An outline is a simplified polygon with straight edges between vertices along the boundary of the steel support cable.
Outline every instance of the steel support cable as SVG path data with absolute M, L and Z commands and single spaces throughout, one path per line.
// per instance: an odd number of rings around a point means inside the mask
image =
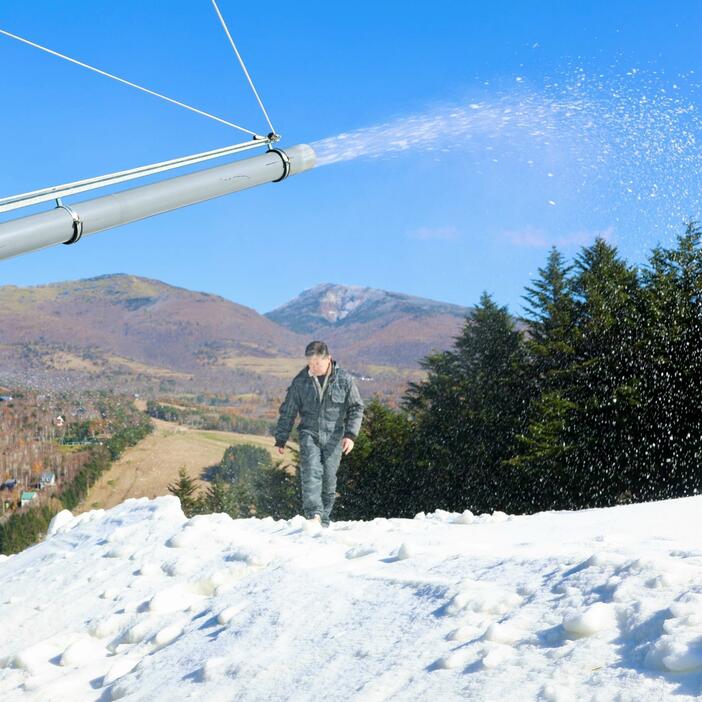
M 230 43 L 259 105 L 271 131 L 271 136 L 277 136 L 277 134 L 250 75 L 232 37 L 230 32 L 217 4 L 216 0 L 211 0 L 213 6 Z
M 55 186 L 8 197 L 0 198 L 0 213 L 9 211 L 72 195 L 153 175 L 170 170 L 200 163 L 209 160 L 219 158 L 270 144 L 271 140 L 267 138 L 259 138 L 247 142 L 157 163 Z
M 241 126 L 186 104 L 107 72 L 72 58 L 24 38 L 1 29 L 0 34 L 1 34 L 82 67 L 126 85 L 137 89 L 141 91 L 193 112 L 214 120 L 225 125 L 239 130 L 255 137 L 259 136 L 254 132 Z

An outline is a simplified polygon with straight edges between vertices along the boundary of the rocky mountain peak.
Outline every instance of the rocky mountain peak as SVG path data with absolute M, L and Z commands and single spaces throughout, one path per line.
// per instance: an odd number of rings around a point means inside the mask
M 409 316 L 414 318 L 435 315 L 446 315 L 463 318 L 467 312 L 467 308 L 401 293 L 396 293 L 368 287 L 323 283 L 305 291 L 289 302 L 265 315 L 269 319 L 298 333 L 311 333 L 316 331 L 336 329 L 350 324 L 371 322 L 382 319 L 386 322 Z

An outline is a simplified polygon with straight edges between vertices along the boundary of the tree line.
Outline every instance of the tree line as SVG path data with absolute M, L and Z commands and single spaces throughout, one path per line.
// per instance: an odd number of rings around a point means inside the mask
M 411 516 L 420 511 L 438 509 L 526 513 L 548 509 L 578 509 L 693 495 L 702 489 L 702 230 L 691 222 L 672 248 L 656 247 L 641 268 L 629 265 L 612 245 L 599 238 L 570 262 L 554 247 L 524 296 L 524 316 L 516 321 L 486 293 L 469 315 L 452 349 L 428 356 L 422 363 L 427 378 L 408 387 L 400 412 L 371 402 L 355 451 L 342 463 L 338 517 Z
M 207 430 L 224 431 L 258 435 L 269 435 L 274 427 L 269 420 L 243 416 L 224 411 L 218 412 L 213 412 L 203 408 L 189 407 L 178 407 L 148 399 L 146 412 L 152 417 L 166 421 L 178 423 L 192 427 Z
M 221 512 L 229 514 L 233 518 L 262 517 L 271 516 L 277 519 L 288 519 L 299 512 L 301 501 L 297 453 L 293 451 L 293 464 L 288 466 L 281 461 L 274 461 L 268 449 L 253 444 L 243 443 L 228 447 L 219 463 L 207 472 L 206 478 L 208 483 L 204 489 L 199 489 L 195 480 L 181 467 L 178 480 L 169 486 L 169 492 L 179 498 L 183 512 L 188 517 L 198 514 Z
M 672 248 L 655 247 L 642 267 L 630 266 L 612 245 L 600 238 L 569 261 L 554 247 L 524 294 L 524 314 L 516 320 L 486 292 L 468 316 L 451 349 L 424 358 L 425 380 L 409 385 L 399 409 L 391 409 L 375 399 L 369 403 L 355 450 L 340 463 L 335 520 L 398 516 L 409 517 L 439 508 L 454 511 L 529 513 L 549 509 L 578 509 L 693 495 L 702 490 L 702 261 L 701 229 L 691 222 Z M 300 510 L 293 473 L 274 466 L 262 454 L 266 470 L 221 471 L 217 496 L 199 502 L 197 510 L 228 511 L 233 516 L 291 516 Z M 284 491 L 268 487 L 273 475 L 286 487 Z M 234 496 L 222 510 L 224 492 Z

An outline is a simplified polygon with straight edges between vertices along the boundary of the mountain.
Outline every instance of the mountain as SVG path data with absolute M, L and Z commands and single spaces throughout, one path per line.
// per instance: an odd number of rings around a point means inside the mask
M 366 288 L 326 284 L 307 291 L 294 300 L 267 315 L 212 294 L 187 290 L 155 280 L 124 274 L 114 274 L 79 280 L 30 287 L 0 286 L 0 383 L 46 388 L 118 388 L 126 392 L 212 391 L 230 394 L 265 396 L 272 406 L 293 375 L 301 368 L 303 348 L 312 338 L 322 336 L 343 365 L 365 379 L 367 392 L 381 392 L 392 398 L 402 393 L 408 380 L 420 378 L 419 360 L 432 350 L 448 348 L 463 323 L 466 308 L 407 295 Z
M 393 365 L 416 368 L 420 359 L 433 350 L 447 348 L 461 329 L 469 308 L 414 296 L 365 287 L 337 285 L 326 283 L 305 291 L 293 300 L 264 316 L 298 334 L 321 337 L 333 347 L 332 351 L 358 362 L 386 364 L 390 359 Z
M 348 286 L 326 283 L 305 291 L 288 303 L 264 315 L 269 319 L 297 333 L 308 334 L 335 330 L 356 325 L 382 323 L 387 324 L 403 319 L 432 319 L 443 315 L 463 319 L 469 310 L 468 308 L 409 295 L 360 286 Z
M 0 555 L 0 602 L 3 634 L 0 638 L 0 691 L 3 701 L 19 700 L 87 702 L 118 700 L 169 702 L 176 700 L 326 700 L 330 702 L 396 700 L 497 700 L 683 702 L 699 700 L 702 671 L 700 635 L 702 496 L 578 511 L 545 512 L 526 516 L 436 512 L 415 517 L 336 523 L 324 530 L 298 516 L 289 520 L 233 519 L 223 512 L 186 518 L 176 497 L 129 499 L 109 510 L 97 509 L 75 516 L 66 510 L 55 515 L 44 541 L 10 557 Z
M 23 288 L 12 286 L 0 287 L 0 361 L 1 377 L 23 369 L 28 377 L 52 378 L 59 383 L 62 375 L 93 377 L 99 385 L 101 378 L 130 374 L 182 383 L 190 381 L 213 387 L 224 381 L 231 385 L 235 374 L 249 389 L 260 367 L 266 373 L 282 359 L 298 358 L 302 342 L 295 334 L 265 318 L 252 309 L 210 294 L 190 291 L 154 280 L 123 274 L 115 274 L 81 280 Z
M 198 366 L 198 354 L 213 344 L 240 354 L 259 356 L 288 355 L 295 347 L 295 335 L 262 317 L 254 310 L 210 294 L 190 291 L 154 280 L 121 274 L 116 274 L 76 281 L 26 288 L 0 287 L 0 318 L 5 338 L 20 341 L 50 340 L 59 343 L 78 343 L 82 346 L 96 346 L 149 363 L 164 365 L 179 370 L 191 370 Z

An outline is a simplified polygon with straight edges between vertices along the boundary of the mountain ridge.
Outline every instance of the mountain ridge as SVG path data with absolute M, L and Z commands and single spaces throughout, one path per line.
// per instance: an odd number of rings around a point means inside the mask
M 446 314 L 463 318 L 469 312 L 470 308 L 404 293 L 363 286 L 322 283 L 301 292 L 296 298 L 263 315 L 295 332 L 312 332 L 327 328 L 337 328 L 345 325 L 369 321 L 381 315 L 395 317 L 402 315 L 427 316 L 431 314 Z
M 316 324 L 312 331 L 262 315 L 254 309 L 211 293 L 191 290 L 151 278 L 124 273 L 112 273 L 88 278 L 28 286 L 0 285 L 0 381 L 19 384 L 101 386 L 200 389 L 235 388 L 237 392 L 276 395 L 302 363 L 302 353 L 312 334 L 321 335 L 344 366 L 373 379 L 373 390 L 399 392 L 408 379 L 416 379 L 420 361 L 429 351 L 449 347 L 463 322 L 465 307 L 359 286 L 341 286 L 327 283 L 309 289 L 282 307 L 303 321 L 324 315 L 337 323 Z M 308 312 L 298 312 L 301 297 Z
M 401 293 L 386 291 L 375 288 L 324 283 L 304 291 L 294 299 L 264 316 L 296 333 L 322 335 L 331 347 L 339 347 L 358 363 L 384 364 L 391 358 L 394 364 L 409 368 L 418 366 L 418 361 L 434 350 L 447 348 L 461 328 L 471 308 Z

